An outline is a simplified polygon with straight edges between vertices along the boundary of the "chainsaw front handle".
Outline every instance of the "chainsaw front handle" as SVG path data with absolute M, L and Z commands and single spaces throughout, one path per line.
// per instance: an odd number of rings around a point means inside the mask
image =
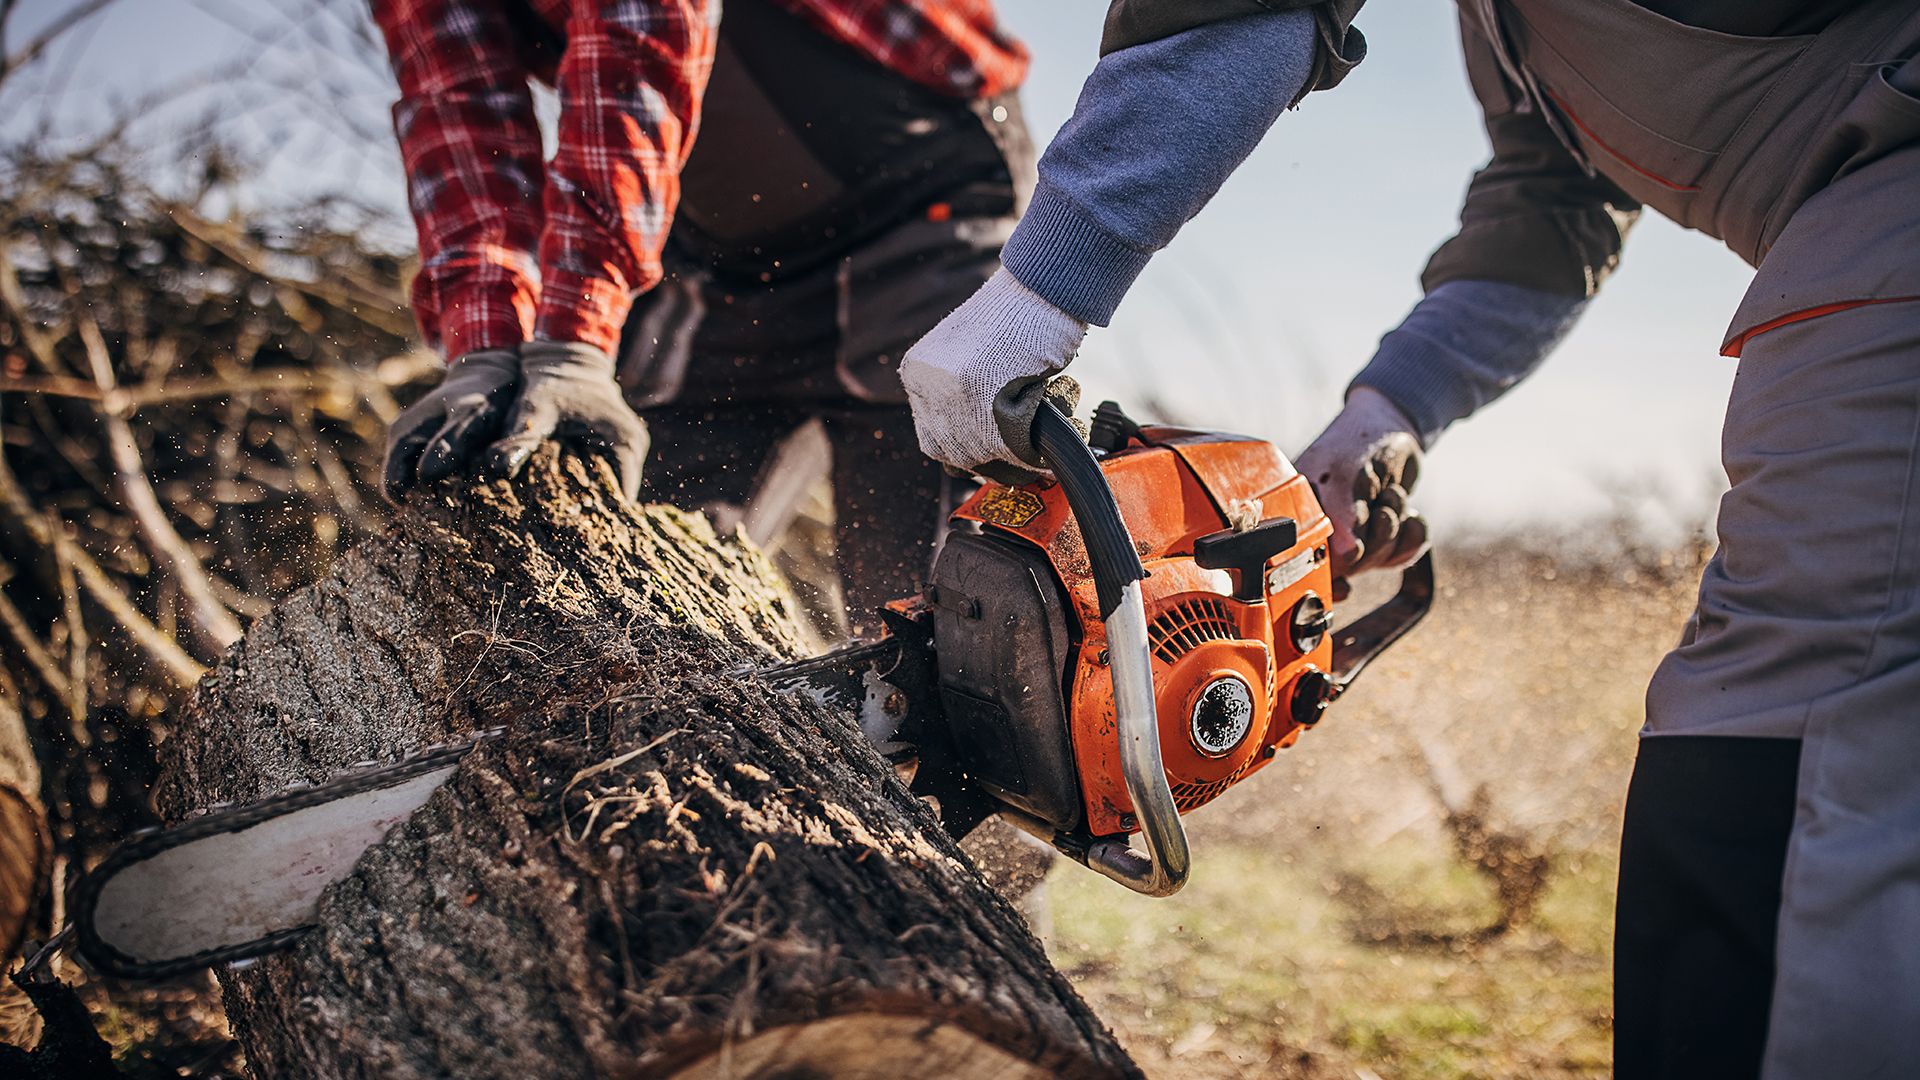
M 1160 742 L 1148 634 L 1140 583 L 1147 575 L 1100 465 L 1065 414 L 1048 401 L 1037 410 L 1030 439 L 1058 480 L 1080 530 L 1089 560 L 1106 634 L 1123 776 L 1147 852 L 1144 856 L 1131 848 L 1125 837 L 1101 838 L 1074 855 L 1095 871 L 1149 896 L 1169 896 L 1185 885 L 1191 870 L 1190 849 L 1166 775 Z
M 1335 696 L 1344 691 L 1368 664 L 1412 629 L 1430 610 L 1435 591 L 1435 578 L 1431 551 L 1406 567 L 1395 595 L 1383 604 L 1333 634 L 1331 678 Z

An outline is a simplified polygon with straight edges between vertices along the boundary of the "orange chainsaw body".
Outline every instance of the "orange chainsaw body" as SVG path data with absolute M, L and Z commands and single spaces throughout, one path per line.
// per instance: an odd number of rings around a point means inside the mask
M 1301 728 L 1293 703 L 1303 680 L 1330 670 L 1332 647 L 1324 618 L 1332 587 L 1327 545 L 1332 530 L 1309 484 L 1269 442 L 1239 436 L 1146 426 L 1100 464 L 1149 576 L 1142 582 L 1165 770 L 1180 813 L 1190 812 L 1256 771 L 1297 738 Z M 959 508 L 953 518 L 1039 549 L 1056 575 L 1076 624 L 1064 689 L 1070 740 L 1087 832 L 1096 836 L 1134 832 L 1138 828 L 1121 770 L 1112 684 L 1106 669 L 1106 642 L 1094 581 L 1075 519 L 1058 484 L 1045 481 L 1017 488 L 989 484 Z M 1195 556 L 1196 542 L 1278 518 L 1293 522 L 1292 540 L 1253 569 L 1206 569 Z M 1236 579 L 1258 572 L 1258 584 Z

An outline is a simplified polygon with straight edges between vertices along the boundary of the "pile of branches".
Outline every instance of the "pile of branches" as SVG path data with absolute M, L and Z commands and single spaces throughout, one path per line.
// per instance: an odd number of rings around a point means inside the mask
M 17 150 L 0 164 L 0 582 L 0 725 L 23 722 L 38 766 L 54 851 L 82 866 L 148 817 L 153 748 L 200 674 L 275 597 L 315 580 L 337 554 L 382 524 L 376 476 L 386 423 L 439 365 L 412 337 L 400 259 L 366 247 L 361 216 L 348 206 L 321 203 L 277 221 L 223 219 L 208 209 L 236 201 L 213 165 L 191 198 L 162 200 L 108 151 L 52 159 Z

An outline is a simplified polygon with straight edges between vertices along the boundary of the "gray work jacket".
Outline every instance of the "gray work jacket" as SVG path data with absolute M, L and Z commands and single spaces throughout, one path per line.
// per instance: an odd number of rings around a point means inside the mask
M 1435 252 L 1422 279 L 1428 289 L 1454 278 L 1500 280 L 1573 295 L 1590 294 L 1616 261 L 1625 231 L 1641 204 L 1717 239 L 1761 270 L 1726 335 L 1730 352 L 1748 330 L 1828 304 L 1920 296 L 1920 239 L 1886 236 L 1914 218 L 1908 208 L 1920 195 L 1912 154 L 1891 155 L 1920 141 L 1920 101 L 1892 88 L 1887 73 L 1920 50 L 1920 5 L 1911 0 L 1863 0 L 1816 33 L 1756 38 L 1699 28 L 1660 15 L 1631 0 L 1461 0 L 1462 32 L 1470 78 L 1484 113 L 1495 156 L 1470 184 L 1458 233 Z M 1801 221 L 1787 252 L 1773 249 L 1804 206 L 1821 221 Z M 1811 200 L 1849 176 L 1845 199 Z
M 1469 78 L 1483 110 L 1494 156 L 1469 185 L 1459 232 L 1435 251 L 1422 278 L 1426 289 L 1457 278 L 1502 281 L 1564 294 L 1589 296 L 1617 263 L 1623 237 L 1643 205 L 1722 241 L 1760 271 L 1727 332 L 1727 352 L 1754 328 L 1826 305 L 1920 296 L 1920 235 L 1907 235 L 1920 185 L 1912 164 L 1920 150 L 1920 100 L 1888 82 L 1889 71 L 1920 52 L 1920 0 L 1860 0 L 1816 33 L 1754 37 L 1690 25 L 1685 2 L 1662 3 L 1670 18 L 1632 0 L 1458 0 Z M 1364 55 L 1364 42 L 1350 24 L 1362 0 L 1113 0 L 1102 52 L 1233 17 L 1282 8 L 1312 7 L 1322 27 L 1322 47 L 1311 89 L 1329 88 Z

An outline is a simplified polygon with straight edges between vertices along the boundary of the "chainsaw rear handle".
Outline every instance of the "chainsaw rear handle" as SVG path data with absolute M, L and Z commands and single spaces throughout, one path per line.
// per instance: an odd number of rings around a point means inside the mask
M 1098 461 L 1065 414 L 1050 402 L 1041 404 L 1031 429 L 1031 440 L 1057 478 L 1081 533 L 1090 564 L 1107 641 L 1123 776 L 1148 853 L 1136 853 L 1123 837 L 1098 839 L 1082 851 L 1067 850 L 1090 868 L 1138 892 L 1153 896 L 1169 896 L 1185 885 L 1191 870 L 1190 849 L 1165 772 L 1160 742 L 1148 635 L 1140 583 L 1147 575 Z

